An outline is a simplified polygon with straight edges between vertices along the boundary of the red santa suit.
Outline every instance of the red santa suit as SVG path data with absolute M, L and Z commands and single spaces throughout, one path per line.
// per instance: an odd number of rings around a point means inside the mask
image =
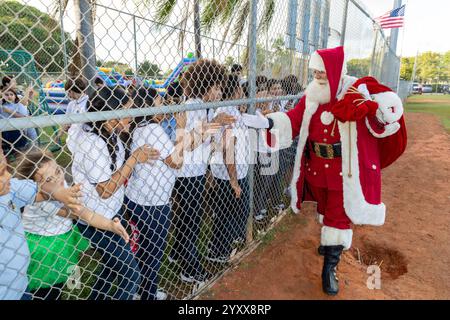
M 300 210 L 302 202 L 309 200 L 316 201 L 318 205 L 318 212 L 323 219 L 323 225 L 321 233 L 321 246 L 343 245 L 346 250 L 350 248 L 352 240 L 351 224 L 383 225 L 385 218 L 386 207 L 381 201 L 381 169 L 390 164 L 402 154 L 406 146 L 406 132 L 404 124 L 402 103 L 399 97 L 388 88 L 381 85 L 373 78 L 368 77 L 360 79 L 343 75 L 345 72 L 343 47 L 330 49 L 319 50 L 311 56 L 310 68 L 326 71 L 330 90 L 330 99 L 324 102 L 322 97 L 308 87 L 304 96 L 294 109 L 286 113 L 274 113 L 267 115 L 273 124 L 268 135 L 268 142 L 272 147 L 279 148 L 289 147 L 295 137 L 299 137 L 291 187 L 291 207 L 297 214 Z

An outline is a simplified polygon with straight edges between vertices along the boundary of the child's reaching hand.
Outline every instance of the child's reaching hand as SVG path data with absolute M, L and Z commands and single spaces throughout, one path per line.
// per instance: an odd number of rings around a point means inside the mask
M 81 201 L 79 200 L 82 196 L 81 188 L 81 184 L 76 184 L 68 188 L 63 188 L 59 190 L 54 193 L 54 198 L 59 201 L 65 204 L 65 206 L 72 210 L 79 210 L 82 206 Z
M 132 157 L 136 158 L 137 163 L 145 163 L 150 161 L 154 161 L 158 160 L 160 156 L 160 152 L 158 150 L 151 147 L 146 144 L 138 148 L 132 153 Z
M 39 201 L 52 199 L 63 203 L 67 207 L 72 210 L 77 211 L 81 210 L 82 207 L 80 199 L 78 199 L 82 197 L 81 188 L 81 184 L 76 184 L 71 187 L 67 188 L 63 188 L 60 184 L 51 182 L 46 182 L 40 185 L 41 191 L 35 201 Z
M 110 221 L 110 226 L 109 231 L 110 231 L 122 237 L 125 241 L 127 244 L 129 241 L 129 236 L 125 229 L 122 225 L 119 218 L 118 219 L 117 217 Z

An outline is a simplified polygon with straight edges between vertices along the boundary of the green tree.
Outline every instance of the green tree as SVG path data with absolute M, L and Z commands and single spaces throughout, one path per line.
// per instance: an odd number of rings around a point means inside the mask
M 442 69 L 443 71 L 442 76 L 442 80 L 446 82 L 449 82 L 450 80 L 450 51 L 447 51 L 447 52 L 443 54 L 442 61 Z
M 235 58 L 231 56 L 227 56 L 225 59 L 224 64 L 229 70 L 231 66 L 236 63 L 235 60 Z
M 162 72 L 160 68 L 157 64 L 151 63 L 150 61 L 146 60 L 145 61 L 138 65 L 138 74 L 147 78 L 162 78 Z
M 49 15 L 40 11 L 34 7 L 25 5 L 15 1 L 4 1 L 0 0 L 0 43 L 2 49 L 11 50 L 25 50 L 34 56 L 38 71 L 53 72 L 61 72 L 64 68 L 64 54 L 71 55 L 75 49 L 74 44 L 68 33 L 65 33 L 65 41 L 67 53 L 63 51 L 61 31 L 58 22 Z
M 263 72 L 266 68 L 266 66 L 269 71 L 272 66 L 271 60 L 271 56 L 268 54 L 263 46 L 259 44 L 257 44 L 256 56 L 257 64 L 256 68 L 257 74 L 259 74 Z M 241 61 L 243 61 L 243 68 L 244 68 L 243 72 L 244 74 L 248 72 L 248 53 L 249 55 L 248 47 L 246 47 L 243 52 L 242 54 Z
M 205 4 L 201 17 L 201 22 L 203 30 L 207 32 L 211 31 L 212 27 L 217 26 L 223 27 L 224 32 L 223 39 L 227 39 L 231 29 L 232 34 L 232 43 L 234 44 L 238 42 L 244 34 L 244 30 L 248 23 L 250 15 L 251 0 L 202 0 Z M 276 7 L 276 0 L 264 0 L 259 2 L 260 3 L 264 2 L 264 8 L 262 14 L 258 20 L 258 33 L 265 33 L 270 26 L 273 19 Z
M 283 38 L 280 36 L 273 41 L 272 46 L 273 53 L 272 62 L 272 76 L 275 78 L 280 78 L 283 73 L 289 72 L 289 66 L 291 57 L 290 52 L 286 47 Z
M 186 27 L 190 16 L 193 16 L 194 26 L 195 47 L 196 57 L 201 58 L 201 38 L 200 15 L 200 2 L 205 0 L 184 0 L 180 1 L 176 0 L 147 0 L 142 3 L 146 6 L 153 4 L 156 8 L 156 21 L 162 24 L 166 24 L 173 13 L 175 8 L 181 3 L 182 9 L 180 10 L 182 14 L 181 18 L 177 17 L 179 22 L 176 25 L 172 32 L 176 30 L 180 30 L 179 39 L 179 47 L 183 49 Z M 138 2 L 138 6 L 142 4 L 138 1 L 134 0 L 135 3 Z M 175 13 L 179 14 L 179 10 Z
M 400 78 L 404 80 L 411 80 L 412 78 L 413 68 L 414 70 L 415 57 L 403 57 L 401 63 Z
M 371 58 L 364 58 L 362 59 L 352 59 L 347 62 L 347 73 L 352 76 L 357 77 L 364 77 L 368 75 L 370 71 L 370 68 Z
M 425 52 L 418 57 L 418 62 L 420 66 L 417 71 L 418 77 L 424 82 L 431 83 L 438 79 L 437 78 L 440 72 L 439 68 L 442 62 L 441 55 L 437 53 L 429 51 L 430 52 Z
M 223 39 L 227 39 L 230 32 L 232 33 L 232 43 L 235 44 L 241 39 L 244 34 L 244 30 L 249 21 L 251 0 L 180 0 L 146 0 L 145 4 L 152 2 L 157 7 L 156 20 L 160 23 L 167 23 L 172 14 L 175 13 L 176 6 L 181 6 L 181 10 L 176 12 L 177 16 L 182 11 L 182 15 L 178 20 L 177 27 L 181 30 L 180 35 L 180 47 L 183 47 L 185 32 L 188 20 L 191 15 L 194 17 L 194 33 L 196 36 L 195 45 L 197 49 L 200 46 L 199 41 L 199 36 L 202 32 L 209 33 L 214 26 L 222 26 L 224 31 Z M 263 12 L 261 16 L 258 20 L 258 32 L 266 32 L 268 29 L 274 17 L 276 0 L 263 0 L 264 4 Z M 200 4 L 203 9 L 199 10 Z M 197 23 L 198 18 L 201 23 Z

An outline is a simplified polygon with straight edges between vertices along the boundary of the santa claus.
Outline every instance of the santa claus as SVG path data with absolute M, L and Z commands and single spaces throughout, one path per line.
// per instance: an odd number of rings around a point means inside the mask
M 309 66 L 313 71 L 314 79 L 308 86 L 303 97 L 294 109 L 286 113 L 278 112 L 265 115 L 245 115 L 244 120 L 248 126 L 267 130 L 267 143 L 276 149 L 290 147 L 294 138 L 298 136 L 298 143 L 291 186 L 291 208 L 295 213 L 299 213 L 303 201 L 316 201 L 319 221 L 323 224 L 319 252 L 324 258 L 322 273 L 322 284 L 324 292 L 330 295 L 336 295 L 339 291 L 336 270 L 343 250 L 349 250 L 352 242 L 352 224 L 382 225 L 385 220 L 386 207 L 381 201 L 381 169 L 395 161 L 403 152 L 406 146 L 406 133 L 401 99 L 391 90 L 380 84 L 372 76 L 359 79 L 346 75 L 343 47 L 318 50 L 311 55 Z

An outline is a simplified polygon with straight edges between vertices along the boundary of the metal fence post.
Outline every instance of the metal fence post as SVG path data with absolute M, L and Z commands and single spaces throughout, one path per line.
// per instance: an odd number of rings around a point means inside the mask
M 349 0 L 345 0 L 343 16 L 343 22 L 341 32 L 340 46 L 344 46 L 346 33 L 347 20 L 348 12 L 348 8 Z
M 304 8 L 303 14 L 304 12 L 303 18 L 301 32 L 303 43 L 302 53 L 301 70 L 301 81 L 303 86 L 305 86 L 307 79 L 307 73 L 306 56 L 308 56 L 310 51 L 309 43 L 310 23 L 311 0 L 304 0 Z
M 80 52 L 82 67 L 82 73 L 89 84 L 87 91 L 90 95 L 94 90 L 94 79 L 96 75 L 96 67 L 95 44 L 92 16 L 92 8 L 89 0 L 74 0 L 75 12 L 75 18 L 77 22 L 77 36 L 80 47 Z
M 296 45 L 296 36 L 297 20 L 298 4 L 298 0 L 289 0 L 288 13 L 289 16 L 287 32 L 289 39 L 289 45 L 288 49 L 289 49 L 291 53 L 290 55 L 290 59 L 289 63 L 290 73 L 293 73 L 294 61 L 295 57 Z
M 63 50 L 64 71 L 65 76 L 67 76 L 68 70 L 68 62 L 67 55 L 66 40 L 64 32 L 63 16 L 64 16 L 63 4 L 63 0 L 60 0 L 59 3 L 60 23 L 61 35 L 61 39 Z
M 255 114 L 255 104 L 254 100 L 256 97 L 256 87 L 257 57 L 257 14 L 258 0 L 251 0 L 250 19 L 248 38 L 248 45 L 249 49 L 248 62 L 249 67 L 248 70 L 249 97 L 252 101 L 249 107 L 249 114 Z M 253 226 L 254 204 L 253 198 L 254 198 L 254 163 L 253 156 L 250 162 L 249 177 L 249 199 L 250 215 L 247 226 L 247 241 L 250 242 L 253 240 Z
M 391 71 L 389 81 L 392 89 L 397 92 L 398 88 L 398 82 L 400 70 L 400 59 L 397 55 L 397 45 L 399 32 L 399 28 L 393 28 L 391 32 L 390 42 L 391 52 L 390 63 L 391 61 Z M 394 9 L 398 8 L 402 6 L 402 0 L 394 0 Z
M 135 73 L 134 71 L 135 78 L 138 74 L 138 63 L 137 54 L 138 56 L 137 47 L 137 39 L 136 22 L 136 17 L 137 16 L 133 15 L 133 30 L 134 48 L 134 54 L 135 68 Z
M 329 30 L 330 10 L 330 2 L 329 0 L 325 0 L 324 3 L 324 7 L 322 28 L 321 32 L 322 36 L 322 40 L 321 45 L 320 43 L 321 48 L 326 48 L 328 44 Z
M 201 37 L 200 14 L 200 0 L 194 0 L 194 31 L 195 45 L 195 49 L 196 57 L 199 59 L 203 58 L 202 57 Z
M 374 42 L 372 50 L 371 62 L 370 67 L 369 74 L 370 76 L 374 76 L 375 62 L 376 53 L 376 49 L 378 37 L 378 31 L 376 28 L 374 31 L 375 36 L 374 38 Z
M 315 5 L 313 13 L 313 25 L 312 38 L 313 50 L 317 50 L 319 45 L 320 27 L 320 21 L 321 11 L 320 11 L 322 4 L 322 0 L 316 0 Z

